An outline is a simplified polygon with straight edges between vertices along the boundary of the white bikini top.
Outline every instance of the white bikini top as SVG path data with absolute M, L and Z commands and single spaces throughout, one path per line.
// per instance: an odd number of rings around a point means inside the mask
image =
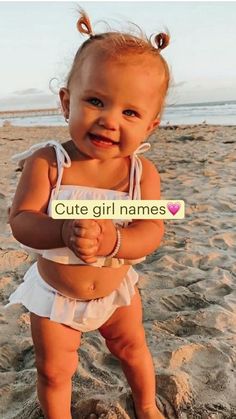
M 51 208 L 52 200 L 58 199 L 63 200 L 108 200 L 112 200 L 141 199 L 141 193 L 140 184 L 142 173 L 142 164 L 137 154 L 147 151 L 150 147 L 150 143 L 142 143 L 131 157 L 131 163 L 129 187 L 129 193 L 125 192 L 107 189 L 92 187 L 72 185 L 61 185 L 62 178 L 64 169 L 71 167 L 71 160 L 68 154 L 61 144 L 52 139 L 48 141 L 36 144 L 31 147 L 27 150 L 12 157 L 12 160 L 23 166 L 25 159 L 30 156 L 36 151 L 44 147 L 50 146 L 54 147 L 57 161 L 58 175 L 56 186 L 52 189 L 47 210 L 47 214 L 51 217 Z M 36 249 L 20 244 L 27 251 L 36 253 L 47 259 L 63 264 L 77 264 L 82 265 L 87 264 L 75 255 L 68 247 L 64 247 L 49 249 Z M 99 256 L 96 262 L 88 264 L 91 266 L 100 267 L 110 266 L 108 267 L 118 267 L 124 264 L 133 265 L 146 259 L 143 258 L 132 260 L 116 258 L 111 258 Z M 126 220 L 113 220 L 114 224 L 125 227 L 133 220 L 131 218 Z

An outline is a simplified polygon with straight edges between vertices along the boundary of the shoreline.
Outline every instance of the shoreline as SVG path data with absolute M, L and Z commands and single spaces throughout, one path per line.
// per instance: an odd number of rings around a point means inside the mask
M 186 218 L 182 220 L 166 220 L 164 240 L 159 248 L 149 256 L 145 262 L 138 265 L 140 276 L 138 286 L 142 297 L 144 312 L 144 324 L 148 343 L 154 360 L 158 386 L 158 403 L 168 419 L 236 419 L 235 387 L 236 343 L 236 268 L 235 264 L 236 236 L 235 216 L 236 172 L 236 126 L 192 124 L 186 125 L 161 126 L 150 139 L 151 149 L 145 154 L 158 168 L 161 177 L 162 199 L 184 199 L 186 206 Z M 0 310 L 2 333 L 0 340 L 0 377 L 2 384 L 0 395 L 1 408 L 4 419 L 35 419 L 41 417 L 36 397 L 36 373 L 28 313 L 23 307 L 15 306 L 3 310 L 9 295 L 21 281 L 24 273 L 33 260 L 32 256 L 28 256 L 14 239 L 6 222 L 7 207 L 11 202 L 20 173 L 10 156 L 26 149 L 35 143 L 52 139 L 62 142 L 68 138 L 68 128 L 60 126 L 46 127 L 28 127 L 10 126 L 0 128 L 0 162 L 1 168 L 0 191 L 0 262 L 1 275 L 0 282 Z M 83 335 L 78 369 L 73 379 L 72 413 L 74 418 L 84 418 L 91 413 L 111 419 L 124 419 L 133 418 L 132 404 L 126 382 L 118 363 L 109 353 L 99 333 L 95 331 Z

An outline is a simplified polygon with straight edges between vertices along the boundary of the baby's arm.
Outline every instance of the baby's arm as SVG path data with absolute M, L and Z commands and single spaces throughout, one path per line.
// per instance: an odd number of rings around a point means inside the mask
M 157 247 L 158 249 L 164 233 L 164 224 L 162 220 L 155 219 L 149 220 L 134 220 L 125 228 L 119 228 L 121 233 L 121 246 L 119 251 L 116 256 L 117 257 L 127 259 L 136 259 L 147 255 L 153 252 Z M 143 200 L 156 200 L 160 199 L 160 177 L 154 165 L 149 160 L 142 158 L 143 171 L 141 183 L 141 194 Z M 114 230 L 111 220 L 95 220 L 99 223 L 103 224 L 103 240 L 102 240 L 99 248 L 98 255 L 106 255 L 107 253 L 104 254 L 104 249 L 107 249 L 111 240 L 111 235 Z
M 38 249 L 47 249 L 64 246 L 61 236 L 61 230 L 64 220 L 54 220 L 46 214 L 48 204 L 52 186 L 50 179 L 50 168 L 55 166 L 55 152 L 51 147 L 41 149 L 35 153 L 25 161 L 24 167 L 14 198 L 10 213 L 9 220 L 14 237 L 23 244 Z
M 10 223 L 14 237 L 23 244 L 36 249 L 48 249 L 67 246 L 79 257 L 88 263 L 95 262 L 98 245 L 97 237 L 100 235 L 101 229 L 94 220 L 57 220 L 53 219 L 46 214 L 52 187 L 53 177 L 51 168 L 56 164 L 54 151 L 50 148 L 44 148 L 37 152 L 25 162 L 23 172 L 16 191 L 10 213 Z

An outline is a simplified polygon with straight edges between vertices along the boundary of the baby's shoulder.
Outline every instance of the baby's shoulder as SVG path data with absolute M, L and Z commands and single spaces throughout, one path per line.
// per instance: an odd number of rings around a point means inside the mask
M 145 157 L 143 156 L 138 157 L 140 158 L 142 165 L 142 177 L 148 178 L 149 176 L 158 175 L 158 170 L 155 164 L 151 161 Z
M 49 165 L 53 165 L 56 161 L 56 156 L 54 148 L 50 145 L 46 145 L 38 148 L 34 151 L 28 156 L 26 161 L 34 161 L 34 162 L 42 160 L 49 164 Z
M 39 143 L 29 149 L 28 154 L 29 158 L 33 160 L 43 160 L 48 163 L 49 166 L 53 166 L 53 167 L 58 165 L 58 156 L 60 156 L 59 160 L 70 160 L 70 148 L 69 143 L 72 141 L 63 142 L 65 143 L 60 143 L 54 140 L 48 140 L 50 141 L 46 142 Z
M 58 165 L 56 153 L 55 149 L 56 148 L 49 144 L 47 145 L 43 145 L 32 152 L 30 156 L 26 158 L 23 164 L 23 167 L 26 166 L 30 172 L 31 169 L 32 173 L 41 173 L 41 176 L 48 176 L 51 186 L 55 185 L 58 175 Z

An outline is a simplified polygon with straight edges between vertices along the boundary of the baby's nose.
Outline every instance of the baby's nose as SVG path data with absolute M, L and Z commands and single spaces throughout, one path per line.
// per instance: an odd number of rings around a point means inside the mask
M 111 112 L 105 112 L 101 115 L 100 116 L 98 121 L 98 125 L 108 130 L 116 130 L 118 127 L 118 118 L 116 114 Z

